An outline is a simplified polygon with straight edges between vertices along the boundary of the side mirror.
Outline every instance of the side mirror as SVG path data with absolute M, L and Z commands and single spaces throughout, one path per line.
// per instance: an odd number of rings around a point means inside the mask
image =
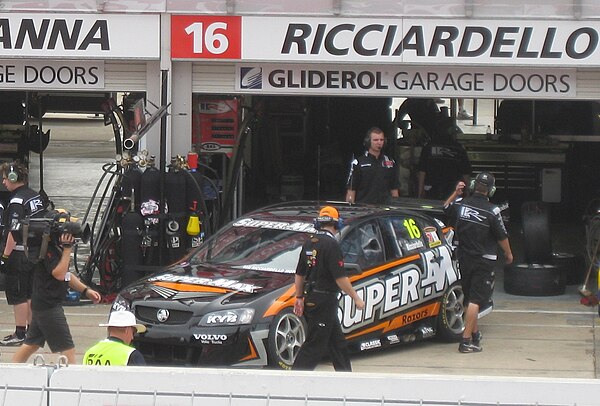
M 355 263 L 344 263 L 344 268 L 349 276 L 361 275 L 362 271 L 361 266 Z

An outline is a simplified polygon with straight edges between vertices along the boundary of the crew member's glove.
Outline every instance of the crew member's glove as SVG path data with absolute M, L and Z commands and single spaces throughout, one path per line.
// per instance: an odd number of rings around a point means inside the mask
M 0 273 L 4 274 L 8 271 L 7 266 L 8 256 L 3 254 L 0 258 Z

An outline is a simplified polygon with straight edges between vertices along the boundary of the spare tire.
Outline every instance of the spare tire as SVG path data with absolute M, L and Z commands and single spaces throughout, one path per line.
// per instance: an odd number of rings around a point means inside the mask
M 517 264 L 507 265 L 504 270 L 504 289 L 506 293 L 514 295 L 527 296 L 551 296 L 560 295 L 565 292 L 565 275 L 556 265 L 550 264 L 533 264 L 519 263 Z
M 545 203 L 537 201 L 524 202 L 521 209 L 524 253 L 525 259 L 528 263 L 551 263 L 552 257 L 552 252 L 550 234 L 550 219 L 548 207 Z
M 584 256 L 561 252 L 557 253 L 556 252 L 552 254 L 552 263 L 558 267 L 565 276 L 565 281 L 566 285 L 579 285 L 583 283 L 586 271 L 585 266 Z

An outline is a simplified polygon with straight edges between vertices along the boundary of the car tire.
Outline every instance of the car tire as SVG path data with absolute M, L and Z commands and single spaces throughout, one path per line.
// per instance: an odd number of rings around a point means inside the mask
M 506 266 L 504 270 L 504 289 L 506 293 L 514 295 L 525 296 L 554 296 L 563 294 L 565 291 L 565 274 L 561 272 L 560 268 L 552 264 L 533 264 L 519 263 Z
M 294 314 L 291 308 L 287 308 L 277 315 L 273 320 L 270 327 L 268 342 L 268 352 L 269 366 L 280 369 L 291 369 L 295 359 L 300 349 L 306 338 L 306 325 L 304 319 L 299 317 Z
M 583 256 L 567 253 L 558 252 L 560 253 L 552 253 L 552 263 L 558 267 L 565 276 L 565 281 L 566 285 L 579 285 L 583 283 L 585 276 L 585 263 Z
M 547 206 L 542 202 L 532 201 L 523 203 L 521 211 L 522 217 L 523 242 L 525 261 L 529 263 L 544 263 L 551 262 L 552 256 L 552 252 L 550 234 L 550 225 L 549 212 Z
M 460 282 L 456 282 L 448 287 L 442 298 L 440 312 L 437 321 L 437 337 L 445 341 L 452 342 L 457 342 L 461 339 L 464 328 L 465 307 L 464 306 L 464 294 Z

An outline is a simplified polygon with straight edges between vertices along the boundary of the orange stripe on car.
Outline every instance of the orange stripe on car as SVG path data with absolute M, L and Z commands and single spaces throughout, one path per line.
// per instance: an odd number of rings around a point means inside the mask
M 193 285 L 180 283 L 160 282 L 154 282 L 155 285 L 175 290 L 181 292 L 203 292 L 226 293 L 232 290 L 222 288 L 205 286 Z
M 252 342 L 250 338 L 248 338 L 248 344 L 250 349 L 249 350 L 249 354 L 244 357 L 239 360 L 241 361 L 246 361 L 258 358 L 257 352 L 255 347 Z
M 360 331 L 347 335 L 346 338 L 351 339 L 376 331 L 382 331 L 383 333 L 395 330 L 414 322 L 418 314 L 422 314 L 424 312 L 428 312 L 423 318 L 434 316 L 439 314 L 440 307 L 440 303 L 436 302 L 425 306 L 420 307 L 411 311 L 395 317 L 387 321 Z
M 283 309 L 287 307 L 293 307 L 295 299 L 295 288 L 292 284 L 282 295 L 273 302 L 263 315 L 265 317 L 277 315 Z M 376 274 L 405 263 L 417 260 L 420 255 L 413 255 L 379 266 L 352 277 L 350 277 L 350 281 L 354 282 Z

